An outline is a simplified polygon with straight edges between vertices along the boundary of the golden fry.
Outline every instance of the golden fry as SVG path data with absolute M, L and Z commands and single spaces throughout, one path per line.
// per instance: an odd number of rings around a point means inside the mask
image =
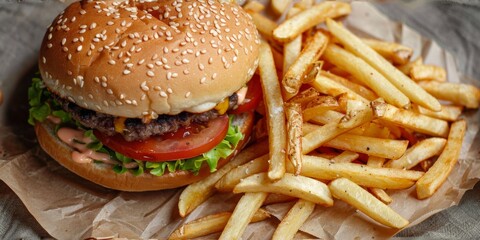
M 316 25 L 323 22 L 328 18 L 334 18 L 343 16 L 349 14 L 351 11 L 351 7 L 348 3 L 338 2 L 326 1 L 306 9 L 302 12 L 280 24 L 274 31 L 274 38 L 282 42 L 286 42 L 290 41 L 299 35 Z
M 417 105 L 414 105 L 414 108 L 417 112 L 427 116 L 444 120 L 449 121 L 456 121 L 461 114 L 463 110 L 463 106 L 446 105 L 442 105 L 442 110 L 438 112 L 436 112 L 429 110 Z
M 427 159 L 436 155 L 440 154 L 444 147 L 446 143 L 446 139 L 440 138 L 429 138 L 416 143 L 414 146 L 409 148 L 401 158 L 395 160 L 391 160 L 384 166 L 386 167 L 402 169 L 411 169 L 419 163 Z
M 295 175 L 298 175 L 300 173 L 302 164 L 302 127 L 303 123 L 300 104 L 296 103 L 291 103 L 285 105 L 287 120 L 287 154 L 288 158 L 293 165 L 295 169 Z
M 327 19 L 327 27 L 336 38 L 348 49 L 368 63 L 385 77 L 413 102 L 434 111 L 439 111 L 441 108 L 440 104 L 437 99 L 430 95 L 404 74 L 372 49 L 361 40 L 341 25 L 330 19 Z
M 348 203 L 361 211 L 373 219 L 387 226 L 395 228 L 403 228 L 407 226 L 409 222 L 389 207 L 373 196 L 365 190 L 353 182 L 345 178 L 341 178 L 330 182 L 329 187 L 335 197 L 344 201 Z
M 325 59 L 337 66 L 353 75 L 357 79 L 361 81 L 370 88 L 378 95 L 383 98 L 389 103 L 402 108 L 410 105 L 410 100 L 379 72 L 362 59 L 335 45 L 329 45 L 325 51 L 324 55 Z
M 411 68 L 410 73 L 411 78 L 415 81 L 427 81 L 432 80 L 436 81 L 445 82 L 446 80 L 446 72 L 444 68 L 438 66 L 430 65 L 416 65 Z
M 288 99 L 297 94 L 303 82 L 304 77 L 311 69 L 313 63 L 318 60 L 318 59 L 325 49 L 328 43 L 328 37 L 320 31 L 317 31 L 307 44 L 293 64 L 290 67 L 283 78 L 282 83 L 283 89 Z
M 264 155 L 244 164 L 232 169 L 216 182 L 215 186 L 218 191 L 225 192 L 229 192 L 233 191 L 234 187 L 243 179 L 254 174 L 268 171 L 268 166 L 269 154 Z
M 269 133 L 270 164 L 268 177 L 269 176 L 272 180 L 281 178 L 285 172 L 286 146 L 286 131 L 285 114 L 283 106 L 283 100 L 281 94 L 280 86 L 274 63 L 270 46 L 264 42 L 260 46 L 259 61 L 259 65 L 263 94 L 263 98 L 266 106 L 267 114 L 266 114 Z
M 408 63 L 413 53 L 413 49 L 394 42 L 386 42 L 378 40 L 370 39 L 363 39 L 361 40 L 374 50 L 385 58 L 392 61 L 395 64 L 404 64 Z
M 275 231 L 272 238 L 274 240 L 293 239 L 296 233 L 307 219 L 311 215 L 315 208 L 315 204 L 311 202 L 301 199 L 299 199 L 282 220 Z
M 479 108 L 480 102 L 480 89 L 472 85 L 457 83 L 429 81 L 419 82 L 419 85 L 432 95 L 439 99 L 449 101 L 457 105 L 464 106 L 468 108 Z
M 423 177 L 418 180 L 416 184 L 417 196 L 420 199 L 424 199 L 432 196 L 445 181 L 450 174 L 456 163 L 457 163 L 466 130 L 466 123 L 463 119 L 452 124 L 448 137 L 447 142 L 443 151 L 435 162 L 424 175 Z

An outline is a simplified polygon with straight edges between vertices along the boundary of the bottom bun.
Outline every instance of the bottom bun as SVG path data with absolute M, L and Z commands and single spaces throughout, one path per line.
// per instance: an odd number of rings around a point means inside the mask
M 48 154 L 60 164 L 72 172 L 88 180 L 105 187 L 117 190 L 133 192 L 150 191 L 175 188 L 187 185 L 200 180 L 210 175 L 210 171 L 208 165 L 203 166 L 198 174 L 186 171 L 179 171 L 172 173 L 166 173 L 161 176 L 156 176 L 146 173 L 136 176 L 128 171 L 119 175 L 113 171 L 111 165 L 90 163 L 77 163 L 72 160 L 72 148 L 60 140 L 56 135 L 54 131 L 55 125 L 48 122 L 35 124 L 35 131 L 40 145 L 44 150 Z M 252 113 L 245 113 L 234 117 L 233 124 L 239 126 L 240 131 L 244 134 L 244 138 L 239 142 L 234 153 L 225 159 L 220 159 L 217 166 L 217 170 L 224 165 L 240 151 L 249 138 L 254 122 L 254 117 Z

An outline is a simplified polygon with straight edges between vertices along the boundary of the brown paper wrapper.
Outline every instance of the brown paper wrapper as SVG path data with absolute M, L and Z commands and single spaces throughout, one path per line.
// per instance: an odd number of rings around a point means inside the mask
M 165 239 L 180 225 L 206 215 L 233 209 L 240 196 L 231 194 L 216 194 L 185 218 L 179 217 L 177 207 L 180 189 L 141 193 L 119 192 L 103 188 L 78 177 L 65 169 L 49 158 L 35 143 L 32 129 L 0 127 L 0 178 L 18 195 L 29 211 L 49 234 L 58 239 L 97 237 L 153 238 Z M 467 111 L 464 115 L 468 122 L 468 129 L 463 145 L 459 162 L 448 179 L 433 197 L 425 200 L 416 200 L 414 187 L 403 191 L 387 191 L 395 201 L 389 206 L 411 222 L 410 226 L 417 224 L 437 212 L 459 203 L 466 190 L 471 189 L 480 177 L 480 152 L 478 152 L 480 136 L 478 132 L 480 115 L 479 111 Z M 415 49 L 416 58 L 421 53 L 426 63 L 447 67 L 449 82 L 461 82 L 452 56 L 440 48 L 436 43 L 424 38 L 404 25 L 392 22 L 367 3 L 353 3 L 353 12 L 345 21 L 346 26 L 361 36 L 400 42 Z M 400 230 L 388 228 L 377 223 L 345 203 L 337 200 L 334 206 L 329 208 L 317 206 L 314 212 L 296 235 L 302 238 L 343 239 L 374 239 L 391 237 Z M 289 209 L 293 203 L 270 205 L 265 208 L 275 216 L 266 221 L 250 224 L 243 236 L 244 239 L 261 239 L 270 238 L 276 226 Z M 219 234 L 213 234 L 205 238 L 216 238 Z M 26 111 L 26 107 L 21 108 Z

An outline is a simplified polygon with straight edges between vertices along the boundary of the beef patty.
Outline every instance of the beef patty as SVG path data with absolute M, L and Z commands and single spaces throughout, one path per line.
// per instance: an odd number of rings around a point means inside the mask
M 203 124 L 219 116 L 217 110 L 213 109 L 206 112 L 200 113 L 195 113 L 183 112 L 177 115 L 161 115 L 156 119 L 152 119 L 149 123 L 144 123 L 140 118 L 127 118 L 124 123 L 125 127 L 122 134 L 126 141 L 132 141 L 145 139 L 155 135 L 159 135 L 171 132 L 176 132 L 178 128 L 187 126 L 193 123 Z M 116 116 L 106 114 L 83 108 L 65 99 L 60 98 L 52 93 L 55 97 L 56 101 L 60 103 L 65 111 L 70 113 L 71 117 L 76 120 L 85 127 L 95 129 L 109 136 L 112 136 L 119 133 L 115 131 L 115 127 L 114 123 Z M 229 97 L 229 109 L 232 109 L 238 103 L 238 95 L 235 93 Z

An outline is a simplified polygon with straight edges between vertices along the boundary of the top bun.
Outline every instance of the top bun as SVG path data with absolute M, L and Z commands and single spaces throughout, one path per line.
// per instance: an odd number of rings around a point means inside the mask
M 131 118 L 140 118 L 148 115 L 154 118 L 161 114 L 175 115 L 183 111 L 200 112 L 208 110 L 241 88 L 253 75 L 258 64 L 258 52 L 260 41 L 257 31 L 248 14 L 244 12 L 240 6 L 232 3 L 221 3 L 217 0 L 178 1 L 174 0 L 142 1 L 96 1 L 84 0 L 70 5 L 55 19 L 44 37 L 40 52 L 39 67 L 46 86 L 54 93 L 84 108 L 107 114 Z

